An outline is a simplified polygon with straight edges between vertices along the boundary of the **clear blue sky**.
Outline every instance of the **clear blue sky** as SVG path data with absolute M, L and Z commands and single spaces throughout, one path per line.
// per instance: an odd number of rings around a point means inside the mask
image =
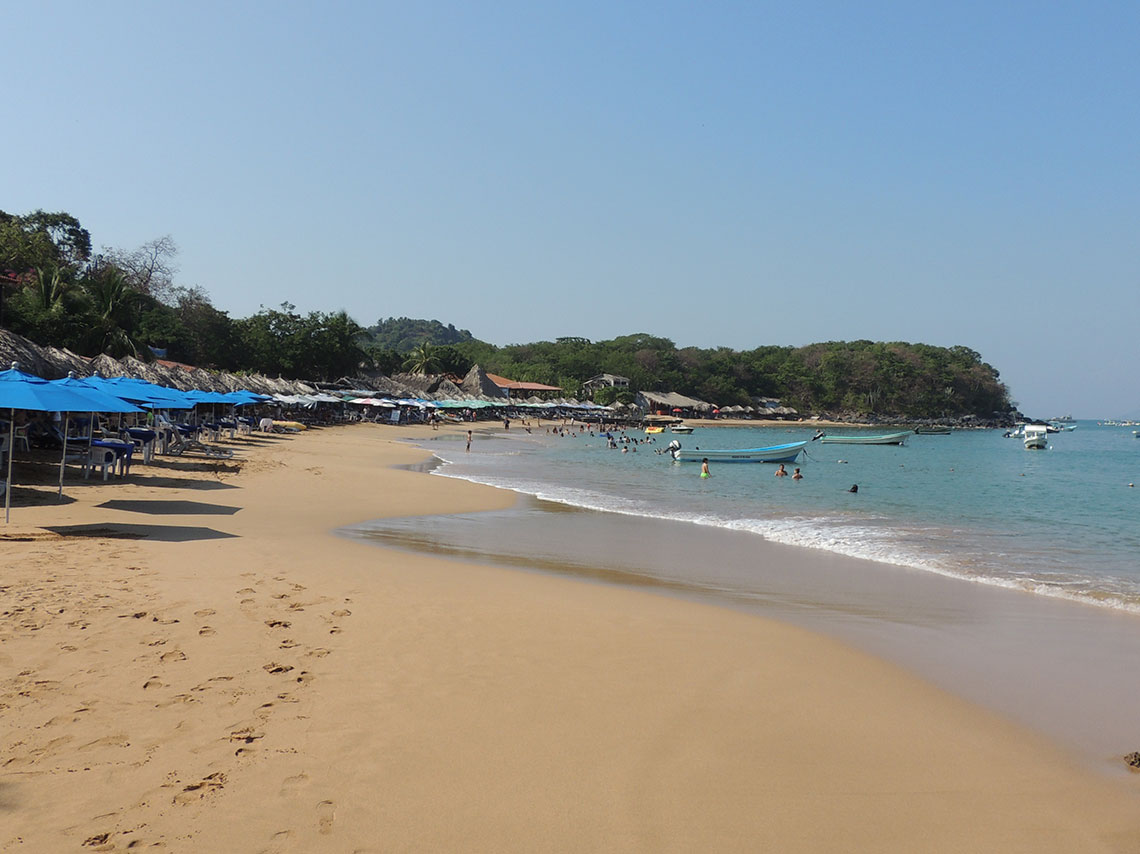
M 241 317 L 288 300 L 304 311 L 344 309 L 364 326 L 389 315 L 440 319 L 496 344 L 648 332 L 685 345 L 736 347 L 866 338 L 970 346 L 998 368 L 1025 412 L 1111 417 L 1140 409 L 1140 2 L 580 2 L 127 2 L 10 4 L 0 65 L 7 93 L 0 208 L 18 214 L 39 208 L 72 212 L 91 232 L 96 246 L 130 249 L 167 233 L 179 244 L 179 283 L 204 287 L 218 307 Z

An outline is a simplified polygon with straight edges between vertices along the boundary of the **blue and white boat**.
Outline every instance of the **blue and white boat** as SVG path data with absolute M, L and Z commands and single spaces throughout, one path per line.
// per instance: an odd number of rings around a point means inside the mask
M 701 449 L 685 450 L 675 440 L 671 445 L 670 450 L 674 459 L 680 462 L 700 462 L 707 458 L 710 462 L 794 462 L 807 444 L 807 440 L 766 447 L 746 449 Z

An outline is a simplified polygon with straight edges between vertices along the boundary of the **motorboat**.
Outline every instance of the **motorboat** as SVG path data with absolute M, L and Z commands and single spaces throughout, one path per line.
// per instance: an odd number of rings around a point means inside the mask
M 675 461 L 683 462 L 700 462 L 706 459 L 712 462 L 794 462 L 807 444 L 807 440 L 760 448 L 740 449 L 704 449 L 696 448 L 691 450 L 683 449 L 675 439 L 668 447 Z
M 692 434 L 694 429 L 692 426 L 680 424 L 670 426 L 670 432 L 677 434 Z
M 951 427 L 933 425 L 935 426 L 923 426 L 915 428 L 915 434 L 920 435 L 950 435 L 952 431 Z
M 910 430 L 896 433 L 872 435 L 849 435 L 845 436 L 824 434 L 820 439 L 821 444 L 857 444 L 880 445 L 903 445 L 907 438 L 912 435 Z
M 1048 432 L 1045 425 L 1026 425 L 1024 429 L 1023 440 L 1026 449 L 1035 450 L 1048 449 Z

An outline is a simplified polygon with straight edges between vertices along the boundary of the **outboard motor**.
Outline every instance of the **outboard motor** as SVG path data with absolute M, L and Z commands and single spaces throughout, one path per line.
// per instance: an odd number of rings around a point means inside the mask
M 676 461 L 678 453 L 681 449 L 681 445 L 678 440 L 674 439 L 666 446 L 666 449 L 673 457 Z

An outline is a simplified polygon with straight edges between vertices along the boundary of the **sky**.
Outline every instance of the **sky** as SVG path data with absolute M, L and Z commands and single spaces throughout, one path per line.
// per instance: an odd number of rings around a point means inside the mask
M 1140 3 L 1123 2 L 718 2 L 714 0 L 527 2 L 69 2 L 46 1 L 7 8 L 1 65 L 9 114 L 0 142 L 0 209 L 13 213 L 66 210 L 90 230 L 95 248 L 132 249 L 167 234 L 179 245 L 177 283 L 204 288 L 216 306 L 239 318 L 288 301 L 303 312 L 344 310 L 365 327 L 387 317 L 438 318 L 497 346 L 579 335 L 596 341 L 644 331 L 682 346 L 750 348 L 861 339 L 969 346 L 1000 371 L 1022 411 L 1035 416 L 1119 417 L 1140 414 Z

